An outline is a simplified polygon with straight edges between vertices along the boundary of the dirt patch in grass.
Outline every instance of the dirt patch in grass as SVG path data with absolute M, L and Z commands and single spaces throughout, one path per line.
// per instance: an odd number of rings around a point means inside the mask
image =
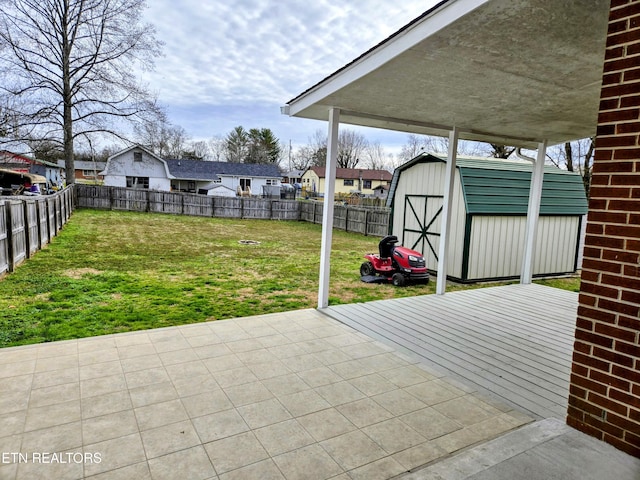
M 100 274 L 102 272 L 93 268 L 79 268 L 77 269 L 72 269 L 64 271 L 63 274 L 65 276 L 76 280 L 80 279 L 84 276 L 89 274 L 96 275 Z

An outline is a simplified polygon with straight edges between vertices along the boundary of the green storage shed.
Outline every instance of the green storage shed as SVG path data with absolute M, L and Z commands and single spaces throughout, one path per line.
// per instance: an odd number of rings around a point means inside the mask
M 518 278 L 521 273 L 525 242 L 526 219 L 532 170 L 531 162 L 457 157 L 451 211 L 451 229 L 448 259 L 448 279 L 464 282 Z M 387 202 L 392 209 L 391 233 L 398 236 L 403 245 L 416 249 L 424 254 L 429 268 L 435 272 L 437 268 L 446 161 L 446 156 L 423 153 L 395 170 Z M 578 266 L 584 217 L 587 211 L 587 200 L 580 175 L 545 165 L 540 215 L 537 232 L 533 274 L 537 276 L 561 275 L 575 272 Z

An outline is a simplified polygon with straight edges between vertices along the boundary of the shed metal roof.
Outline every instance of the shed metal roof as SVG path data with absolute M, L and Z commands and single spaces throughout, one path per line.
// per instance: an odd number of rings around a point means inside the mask
M 470 158 L 458 157 L 456 166 L 460 177 L 467 213 L 489 215 L 527 215 L 532 168 L 531 163 L 499 160 Z M 578 173 L 561 170 L 553 166 L 545 166 L 540 213 L 542 215 L 583 215 L 587 213 L 587 200 L 582 180 Z M 418 163 L 439 162 L 445 163 L 447 158 L 429 154 L 421 154 L 397 169 L 392 182 L 390 197 L 395 196 L 395 191 L 400 174 Z

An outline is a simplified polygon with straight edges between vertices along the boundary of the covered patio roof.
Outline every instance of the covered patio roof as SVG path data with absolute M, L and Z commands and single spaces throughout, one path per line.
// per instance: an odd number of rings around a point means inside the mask
M 608 0 L 444 0 L 376 46 L 288 102 L 282 109 L 282 113 L 297 117 L 329 120 L 329 130 L 327 150 L 325 199 L 333 198 L 337 152 L 338 124 L 343 123 L 416 133 L 449 136 L 449 148 L 442 209 L 436 293 L 443 294 L 446 289 L 450 208 L 458 139 L 474 140 L 538 149 L 530 189 L 521 283 L 531 283 L 546 149 L 550 145 L 594 135 L 596 130 L 610 4 Z M 332 201 L 324 203 L 318 308 L 328 307 L 328 293 L 333 212 Z
M 544 140 L 550 145 L 594 135 L 598 110 L 609 6 L 609 0 L 444 0 L 376 46 L 288 102 L 283 111 L 291 116 L 327 120 L 330 108 L 340 108 L 340 122 L 344 123 L 423 134 L 444 135 L 455 127 L 459 129 L 459 138 L 535 148 Z

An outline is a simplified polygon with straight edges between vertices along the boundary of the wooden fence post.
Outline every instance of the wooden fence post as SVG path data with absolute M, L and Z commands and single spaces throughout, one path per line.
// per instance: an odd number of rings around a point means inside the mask
M 349 226 L 348 228 L 349 222 L 349 210 L 348 205 L 346 205 L 344 211 L 345 209 L 345 232 L 349 232 Z
M 8 230 L 8 220 L 6 216 L 6 202 L 0 200 L 0 226 L 4 225 L 4 231 L 0 230 L 0 258 L 3 262 L 0 266 L 0 276 L 6 272 L 10 272 L 10 264 L 9 257 L 8 245 L 10 241 Z
M 365 211 L 364 234 L 366 237 L 368 234 L 368 227 L 369 215 L 369 211 L 367 208 Z
M 8 271 L 12 272 L 15 270 L 13 246 L 13 239 L 12 216 L 11 211 L 10 202 L 5 202 L 4 206 L 6 210 L 5 215 L 7 227 L 7 239 L 8 267 Z
M 26 247 L 25 252 L 26 258 L 30 258 L 30 239 L 29 218 L 28 205 L 26 201 L 22 201 L 22 207 L 24 217 L 24 221 L 25 241 Z

